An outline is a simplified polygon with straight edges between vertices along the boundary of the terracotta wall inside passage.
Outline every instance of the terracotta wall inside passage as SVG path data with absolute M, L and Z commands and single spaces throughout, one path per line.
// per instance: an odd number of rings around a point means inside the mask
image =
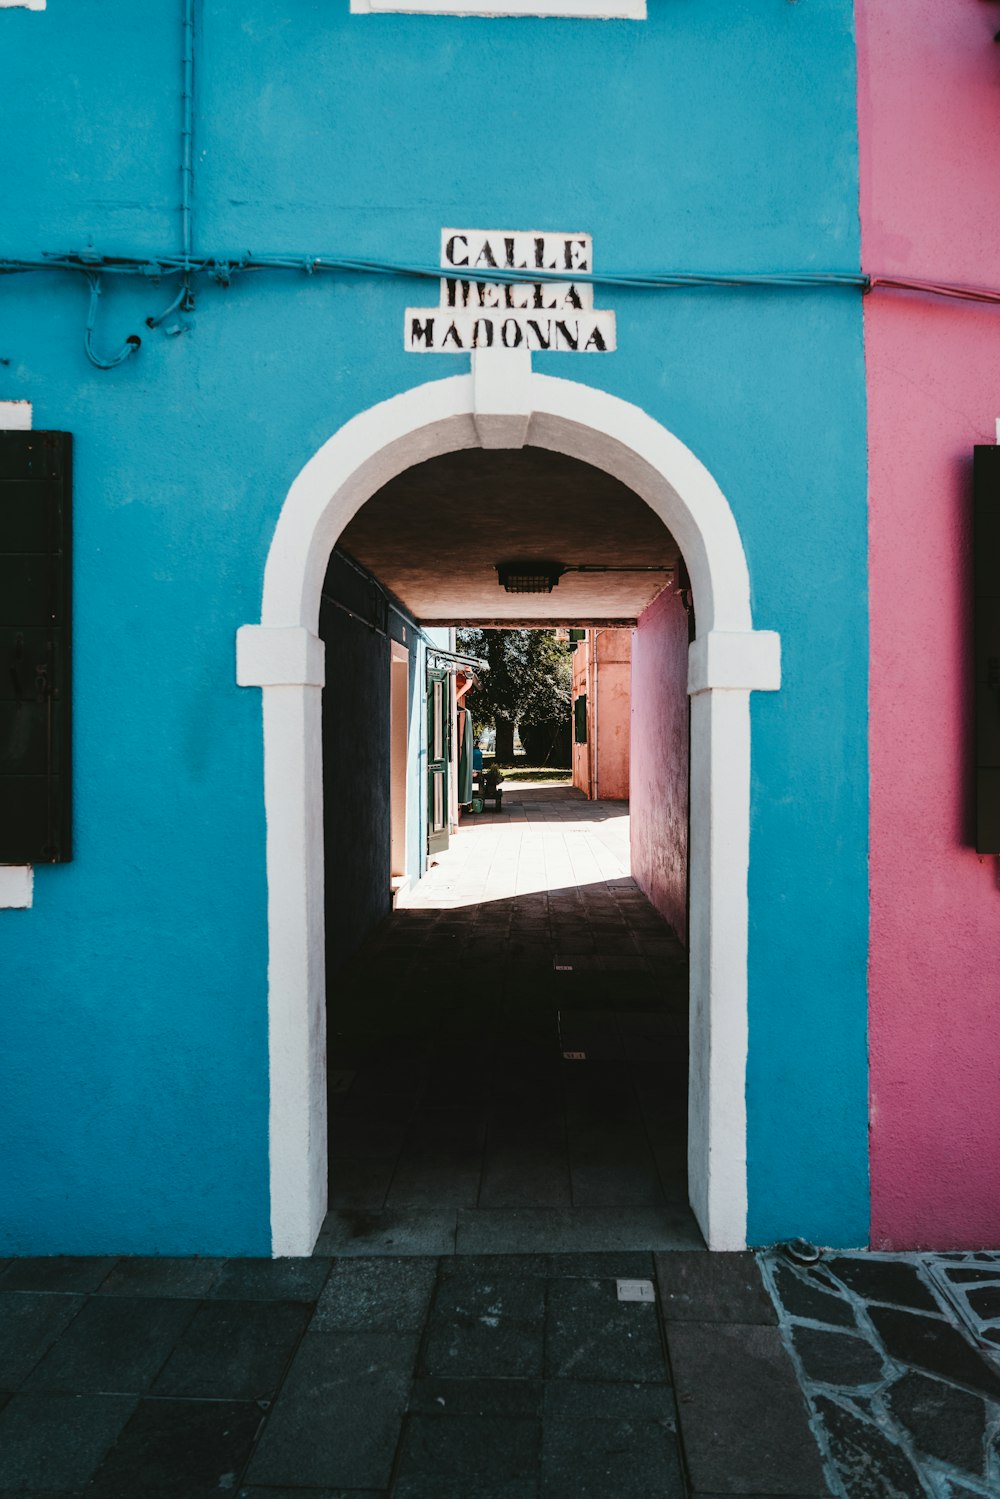
M 870 1008 L 872 1239 L 874 1248 L 977 1247 L 1000 1243 L 1000 1110 L 998 1014 L 1000 995 L 1000 891 L 996 858 L 979 858 L 972 847 L 971 462 L 973 444 L 994 441 L 994 418 L 1000 414 L 1000 310 L 878 291 L 867 298 L 865 311 L 870 463 L 870 621 L 871 889 Z M 861 202 L 865 270 L 999 285 L 997 175 L 1000 159 L 1000 50 L 990 40 L 997 23 L 992 7 L 925 0 L 865 0 L 859 5 Z
M 596 793 L 599 798 L 612 800 L 628 800 L 630 792 L 630 721 L 631 629 L 602 629 L 596 631 L 597 685 L 597 718 L 594 736 L 596 744 Z
M 683 942 L 687 935 L 688 741 L 689 703 L 687 693 L 688 616 L 676 594 L 667 588 L 641 616 L 632 637 L 631 687 L 631 852 L 633 876 L 657 910 L 669 921 Z
M 587 795 L 607 800 L 629 800 L 630 724 L 631 631 L 627 629 L 601 628 L 588 630 L 573 655 L 573 697 L 587 695 L 587 741 L 573 744 L 573 783 Z

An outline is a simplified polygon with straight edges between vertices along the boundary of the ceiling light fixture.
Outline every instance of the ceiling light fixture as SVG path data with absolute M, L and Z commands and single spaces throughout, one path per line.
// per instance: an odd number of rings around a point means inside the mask
M 503 562 L 496 564 L 499 582 L 506 592 L 515 594 L 536 593 L 551 593 L 561 576 L 566 570 L 564 565 L 549 561 L 528 560 Z

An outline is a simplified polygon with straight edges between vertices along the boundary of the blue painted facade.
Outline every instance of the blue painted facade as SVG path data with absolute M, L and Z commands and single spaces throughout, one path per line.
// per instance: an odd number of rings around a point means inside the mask
M 462 371 L 464 356 L 418 360 L 402 351 L 403 308 L 436 300 L 436 286 L 396 276 L 284 271 L 238 273 L 227 288 L 197 275 L 195 310 L 147 330 L 179 283 L 106 274 L 94 344 L 113 353 L 135 331 L 143 348 L 115 371 L 93 369 L 82 350 L 88 291 L 79 272 L 47 271 L 0 278 L 0 398 L 33 401 L 35 426 L 75 433 L 75 862 L 37 871 L 32 910 L 2 912 L 4 971 L 0 1252 L 265 1254 L 269 1251 L 266 907 L 260 694 L 234 685 L 234 631 L 259 617 L 263 567 L 282 501 L 301 466 L 353 414 L 420 381 Z M 223 0 L 197 8 L 194 237 L 198 254 L 338 255 L 433 266 L 443 224 L 579 229 L 593 234 L 597 271 L 859 269 L 852 0 L 653 0 L 644 23 L 349 15 L 346 0 Z M 783 635 L 784 687 L 754 697 L 750 896 L 749 1225 L 751 1243 L 802 1234 L 828 1244 L 866 1243 L 867 646 L 865 408 L 860 293 L 837 287 L 597 291 L 596 304 L 618 310 L 618 352 L 603 358 L 539 355 L 536 368 L 600 386 L 639 405 L 693 448 L 719 482 L 738 520 L 749 562 L 755 623 Z M 154 258 L 179 252 L 181 0 L 50 0 L 46 12 L 0 11 L 0 95 L 6 100 L 0 259 L 94 247 L 104 254 Z

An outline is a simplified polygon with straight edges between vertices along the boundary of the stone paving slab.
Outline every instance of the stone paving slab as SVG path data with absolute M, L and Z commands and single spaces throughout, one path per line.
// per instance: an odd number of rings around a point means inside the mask
M 222 1301 L 202 1303 L 189 1323 L 152 1386 L 152 1393 L 161 1397 L 181 1397 L 191 1399 L 267 1400 L 281 1382 L 287 1364 L 309 1323 L 310 1308 L 299 1302 Z
M 359 1333 L 314 1333 L 305 1338 L 286 1378 L 248 1472 L 251 1482 L 304 1486 L 385 1489 L 390 1480 L 399 1431 L 413 1378 L 418 1340 L 413 1334 L 363 1332 Z
M 776 1324 L 777 1314 L 764 1286 L 757 1265 L 747 1253 L 689 1253 L 657 1254 L 656 1268 L 661 1290 L 661 1307 L 664 1320 L 672 1322 L 762 1324 Z
M 24 1383 L 28 1390 L 60 1392 L 87 1391 L 142 1394 L 150 1387 L 196 1310 L 197 1302 L 160 1298 L 106 1298 L 94 1295 L 81 1310 Z
M 83 1487 L 116 1439 L 137 1405 L 134 1397 L 101 1395 L 83 1392 L 54 1394 L 15 1393 L 0 1415 L 0 1494 L 27 1490 L 72 1492 Z
M 765 1493 L 824 1496 L 829 1493 L 817 1444 L 810 1428 L 806 1405 L 777 1327 L 754 1324 L 668 1323 L 667 1339 L 676 1389 L 689 1475 L 695 1491 L 748 1495 Z
M 468 1499 L 471 1494 L 485 1499 L 537 1499 L 542 1437 L 541 1424 L 535 1420 L 513 1417 L 456 1415 L 436 1417 L 413 1415 L 407 1419 L 393 1493 L 395 1499 L 430 1499 L 431 1494 L 443 1499 Z
M 0 1277 L 0 1292 L 11 1291 L 45 1292 L 49 1291 L 90 1293 L 97 1290 L 117 1263 L 116 1258 L 89 1258 L 55 1256 L 51 1257 L 34 1257 L 2 1262 L 5 1271 Z
M 16 1390 L 86 1302 L 83 1295 L 59 1295 L 31 1292 L 0 1292 L 0 1389 Z
M 561 1250 L 608 1252 L 641 1248 L 666 1249 L 703 1248 L 703 1241 L 687 1205 L 673 1212 L 665 1208 L 631 1207 L 627 1213 L 605 1208 L 576 1209 L 565 1213 L 549 1209 L 459 1212 L 457 1220 L 456 1254 L 495 1252 L 524 1253 L 543 1252 L 557 1244 Z
M 680 1458 L 672 1424 L 659 1419 L 642 1419 L 633 1415 L 613 1417 L 592 1414 L 584 1419 L 554 1418 L 546 1423 L 543 1439 L 540 1492 L 544 1499 L 606 1499 L 613 1494 L 618 1499 L 685 1499 L 686 1490 Z
M 257 1404 L 218 1401 L 187 1401 L 143 1399 L 138 1406 L 86 1489 L 88 1499 L 178 1499 L 217 1499 L 220 1492 L 235 1488 L 265 1416 Z
M 382 1259 L 344 1259 L 337 1262 L 320 1298 L 310 1326 L 310 1332 L 346 1331 L 417 1332 L 423 1327 L 434 1287 L 436 1265 L 434 1260 L 395 1257 Z
M 237 1499 L 383 1499 L 385 1491 L 365 1490 L 350 1490 L 325 1488 L 304 1490 L 300 1488 L 274 1487 L 260 1487 L 254 1486 L 240 1488 Z

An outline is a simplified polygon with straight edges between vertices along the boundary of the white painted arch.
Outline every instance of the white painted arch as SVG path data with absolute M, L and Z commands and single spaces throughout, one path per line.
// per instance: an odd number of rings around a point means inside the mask
M 737 526 L 727 502 L 708 470 L 682 442 L 639 408 L 593 387 L 532 372 L 529 356 L 494 352 L 474 358 L 473 372 L 420 385 L 355 416 L 327 441 L 299 473 L 284 502 L 267 560 L 260 622 L 237 632 L 237 681 L 263 688 L 264 762 L 269 955 L 270 1173 L 272 1254 L 310 1254 L 326 1211 L 327 1158 L 321 710 L 323 646 L 317 635 L 321 585 L 333 545 L 354 514 L 390 478 L 421 461 L 459 448 L 533 445 L 563 452 L 613 474 L 646 501 L 677 538 L 691 576 L 699 635 L 691 646 L 688 689 L 692 697 L 690 896 L 691 996 L 689 1130 L 689 1176 L 692 1205 L 711 1249 L 738 1249 L 746 1244 L 747 875 L 749 858 L 750 690 L 776 690 L 780 683 L 779 636 L 752 627 L 748 570 Z

